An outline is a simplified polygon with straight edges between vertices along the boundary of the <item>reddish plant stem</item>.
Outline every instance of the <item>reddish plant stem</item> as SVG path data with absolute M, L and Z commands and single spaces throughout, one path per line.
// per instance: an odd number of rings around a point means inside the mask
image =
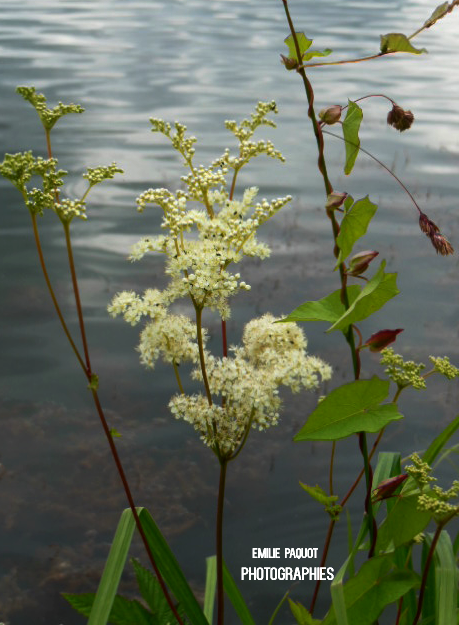
M 427 556 L 424 568 L 418 599 L 418 604 L 417 611 L 414 618 L 412 625 L 416 625 L 421 617 L 423 601 L 426 587 L 428 574 L 431 562 L 433 558 L 434 552 L 442 530 L 445 523 L 443 523 L 438 525 L 433 539 Z
M 132 513 L 134 518 L 135 523 L 145 547 L 149 559 L 157 577 L 165 597 L 179 624 L 184 625 L 181 619 L 170 596 L 164 581 L 157 566 L 139 517 L 126 476 L 101 405 L 99 400 L 97 391 L 91 387 L 92 394 L 96 409 L 106 437 Z M 84 362 L 81 357 L 70 334 L 55 296 L 47 271 L 38 234 L 35 216 L 32 217 L 35 239 L 41 266 L 49 292 L 62 327 L 83 370 L 88 381 L 91 382 L 91 366 L 88 352 L 88 366 L 86 367 Z M 83 317 L 79 315 L 80 320 L 84 324 Z
M 304 85 L 308 102 L 308 115 L 311 120 L 318 148 L 318 167 L 323 179 L 327 196 L 332 193 L 333 188 L 328 176 L 324 154 L 324 143 L 322 129 L 316 118 L 314 108 L 314 92 L 312 86 L 307 77 L 303 66 L 299 65 L 297 72 L 301 75 Z M 359 437 L 359 445 L 362 453 L 366 480 L 367 495 L 365 501 L 365 513 L 369 516 L 370 539 L 372 545 L 376 542 L 376 524 L 374 520 L 371 501 L 371 468 L 368 458 L 365 432 L 360 432 Z M 355 346 L 355 341 L 352 326 L 349 326 L 345 334 L 351 353 L 355 381 L 360 377 L 360 359 Z M 346 310 L 350 307 L 347 291 L 347 278 L 345 264 L 340 262 L 339 269 L 341 284 L 341 300 Z M 287 19 L 294 44 L 298 63 L 301 64 L 301 52 L 293 23 L 289 12 L 287 0 L 282 0 Z M 337 239 L 339 232 L 339 226 L 336 220 L 335 213 L 332 209 L 327 209 L 327 215 L 331 221 L 334 240 L 334 254 L 337 259 L 339 253 Z M 319 579 L 316 585 L 321 583 Z
M 80 365 L 89 383 L 92 383 L 92 370 L 86 336 L 84 320 L 79 293 L 78 282 L 76 274 L 70 237 L 69 223 L 63 223 L 73 288 L 83 346 L 85 355 L 86 365 L 80 355 L 65 322 L 49 278 L 38 233 L 35 215 L 32 215 L 33 226 L 36 245 L 39 257 L 40 263 L 51 298 L 62 327 L 70 343 Z M 142 526 L 127 478 L 98 396 L 97 389 L 90 387 L 96 409 L 109 445 L 110 450 L 120 478 L 138 531 L 140 535 L 149 559 L 167 602 L 179 625 L 183 625 L 183 621 L 178 613 L 160 572 L 157 566 L 147 538 Z M 45 129 L 48 157 L 52 159 L 52 152 L 49 131 Z M 59 202 L 59 193 L 57 189 L 55 193 L 56 201 Z

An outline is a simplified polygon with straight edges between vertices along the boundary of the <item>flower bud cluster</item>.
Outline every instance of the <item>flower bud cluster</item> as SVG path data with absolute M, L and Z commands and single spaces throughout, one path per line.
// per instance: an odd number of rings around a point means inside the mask
M 53 108 L 48 108 L 46 103 L 47 101 L 45 95 L 36 93 L 35 87 L 20 86 L 16 90 L 18 94 L 19 94 L 35 108 L 45 129 L 49 132 L 58 120 L 63 116 L 70 113 L 83 113 L 84 109 L 82 106 L 73 104 L 74 103 L 65 105 L 61 102 Z
M 404 361 L 402 356 L 394 353 L 393 349 L 389 347 L 381 351 L 381 364 L 386 365 L 385 373 L 401 388 L 411 386 L 418 390 L 426 389 L 426 383 L 424 377 L 420 375 L 421 371 L 426 367 L 423 363 L 416 363 L 413 361 Z
M 87 168 L 87 173 L 83 174 L 83 178 L 85 178 L 88 180 L 91 187 L 102 182 L 103 181 L 109 179 L 113 179 L 116 173 L 125 173 L 122 169 L 117 166 L 115 162 L 108 166 L 104 166 L 93 168 Z
M 70 223 L 74 217 L 78 217 L 81 219 L 86 220 L 87 219 L 85 202 L 78 200 L 73 200 L 66 198 L 54 203 L 54 209 L 63 222 Z
M 435 371 L 443 375 L 448 379 L 453 379 L 459 376 L 459 369 L 450 363 L 448 356 L 443 357 L 439 357 L 429 356 L 429 360 L 433 363 Z

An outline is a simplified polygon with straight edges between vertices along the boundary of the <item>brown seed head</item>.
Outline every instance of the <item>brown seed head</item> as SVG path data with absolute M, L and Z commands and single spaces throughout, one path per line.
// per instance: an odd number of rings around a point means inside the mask
M 389 113 L 387 117 L 387 123 L 395 128 L 401 132 L 405 130 L 410 128 L 414 120 L 414 116 L 411 111 L 406 111 L 399 106 L 394 104 L 392 109 Z

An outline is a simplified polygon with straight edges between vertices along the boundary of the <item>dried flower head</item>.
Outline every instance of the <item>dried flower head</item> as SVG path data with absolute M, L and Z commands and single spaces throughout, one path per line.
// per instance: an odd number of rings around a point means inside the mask
M 444 235 L 442 235 L 437 225 L 432 221 L 421 211 L 419 219 L 419 224 L 421 231 L 425 233 L 429 237 L 436 252 L 442 255 L 449 255 L 454 253 L 454 249 Z
M 414 116 L 411 111 L 406 111 L 396 104 L 393 104 L 393 108 L 388 114 L 387 119 L 387 123 L 395 128 L 401 132 L 405 130 L 410 128 L 414 120 Z

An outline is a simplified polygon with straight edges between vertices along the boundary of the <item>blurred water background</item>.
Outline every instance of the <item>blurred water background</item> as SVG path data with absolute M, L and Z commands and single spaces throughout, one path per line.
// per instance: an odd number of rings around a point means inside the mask
M 109 318 L 105 307 L 117 291 L 163 285 L 162 259 L 151 257 L 133 266 L 126 259 L 131 245 L 141 236 L 158 232 L 161 214 L 155 208 L 137 215 L 134 199 L 149 186 L 177 187 L 184 168 L 164 138 L 150 132 L 149 116 L 182 121 L 198 139 L 198 162 L 206 163 L 235 143 L 222 122 L 249 116 L 258 100 L 277 100 L 277 130 L 259 131 L 259 138 L 271 138 L 287 159 L 286 165 L 260 157 L 240 175 L 238 191 L 256 184 L 262 198 L 293 194 L 293 204 L 266 226 L 263 234 L 274 250 L 269 261 L 244 263 L 243 273 L 253 290 L 234 301 L 229 340 L 238 342 L 244 322 L 261 313 L 285 314 L 303 301 L 320 298 L 339 285 L 331 253 L 331 231 L 323 211 L 324 195 L 302 82 L 279 63 L 288 31 L 281 0 L 172 0 L 168 2 L 105 0 L 2 0 L 0 24 L 0 152 L 30 150 L 45 155 L 44 137 L 34 110 L 14 92 L 17 85 L 34 85 L 54 105 L 57 101 L 82 103 L 87 112 L 60 120 L 52 136 L 60 166 L 68 171 L 66 196 L 81 195 L 87 186 L 80 176 L 86 168 L 117 162 L 126 174 L 95 189 L 90 197 L 88 223 L 74 223 L 75 252 L 94 367 L 100 377 L 100 393 L 111 424 L 123 434 L 118 444 L 138 503 L 149 508 L 168 539 L 194 588 L 202 595 L 205 571 L 203 558 L 214 553 L 213 536 L 218 474 L 216 461 L 187 424 L 173 420 L 166 409 L 169 396 L 176 391 L 171 371 L 160 365 L 152 372 L 141 369 L 135 349 L 139 329 Z M 114 530 L 125 501 L 83 378 L 54 315 L 37 261 L 29 218 L 17 191 L 2 178 L 0 182 L 0 293 L 0 419 L 0 619 L 11 625 L 76 625 L 85 621 L 67 606 L 58 593 L 95 590 Z M 310 70 L 318 108 L 373 93 L 385 93 L 416 115 L 412 130 L 401 134 L 386 125 L 387 101 L 365 101 L 361 144 L 392 168 L 403 180 L 428 215 L 459 250 L 458 189 L 459 154 L 457 12 L 422 34 L 414 43 L 429 50 L 429 55 L 400 55 L 361 64 Z M 377 249 L 397 276 L 401 294 L 362 326 L 365 337 L 382 328 L 404 328 L 396 348 L 412 359 L 427 360 L 428 354 L 446 355 L 459 363 L 457 257 L 439 257 L 418 227 L 416 211 L 399 185 L 363 153 L 349 179 L 342 172 L 344 144 L 327 136 L 326 153 L 333 186 L 358 198 L 367 196 L 380 206 L 363 248 Z M 317 395 L 285 396 L 285 409 L 280 426 L 267 433 L 252 433 L 243 455 L 229 468 L 225 523 L 226 561 L 238 579 L 240 566 L 252 566 L 251 547 L 322 547 L 326 518 L 298 487 L 298 480 L 326 487 L 329 444 L 292 444 L 292 439 L 317 401 Z M 304 30 L 317 49 L 333 48 L 335 60 L 378 52 L 380 33 L 416 31 L 436 6 L 428 0 L 336 1 L 291 0 L 291 11 L 297 30 Z M 457 414 L 458 384 L 431 380 L 429 393 L 407 392 L 400 405 L 407 419 L 389 427 L 381 449 L 421 450 Z M 41 222 L 41 237 L 57 293 L 73 329 L 77 328 L 60 224 L 48 214 Z M 335 374 L 329 389 L 351 378 L 347 349 L 340 335 L 325 335 L 323 324 L 306 325 L 310 350 L 332 363 Z M 259 623 L 265 623 L 290 583 L 247 582 L 240 585 Z M 336 489 L 343 495 L 361 465 L 356 439 L 339 444 L 336 462 Z M 338 568 L 346 552 L 344 522 L 331 547 L 330 565 Z M 314 584 L 306 582 L 294 588 L 294 597 L 308 605 Z M 382 372 L 375 354 L 365 356 L 363 376 Z M 446 483 L 457 474 L 456 466 L 444 462 L 440 472 Z M 206 320 L 218 346 L 218 320 L 208 315 Z M 358 495 L 349 507 L 356 521 L 362 513 Z M 132 574 L 124 579 L 126 593 L 133 589 Z M 280 622 L 292 622 L 286 611 Z

